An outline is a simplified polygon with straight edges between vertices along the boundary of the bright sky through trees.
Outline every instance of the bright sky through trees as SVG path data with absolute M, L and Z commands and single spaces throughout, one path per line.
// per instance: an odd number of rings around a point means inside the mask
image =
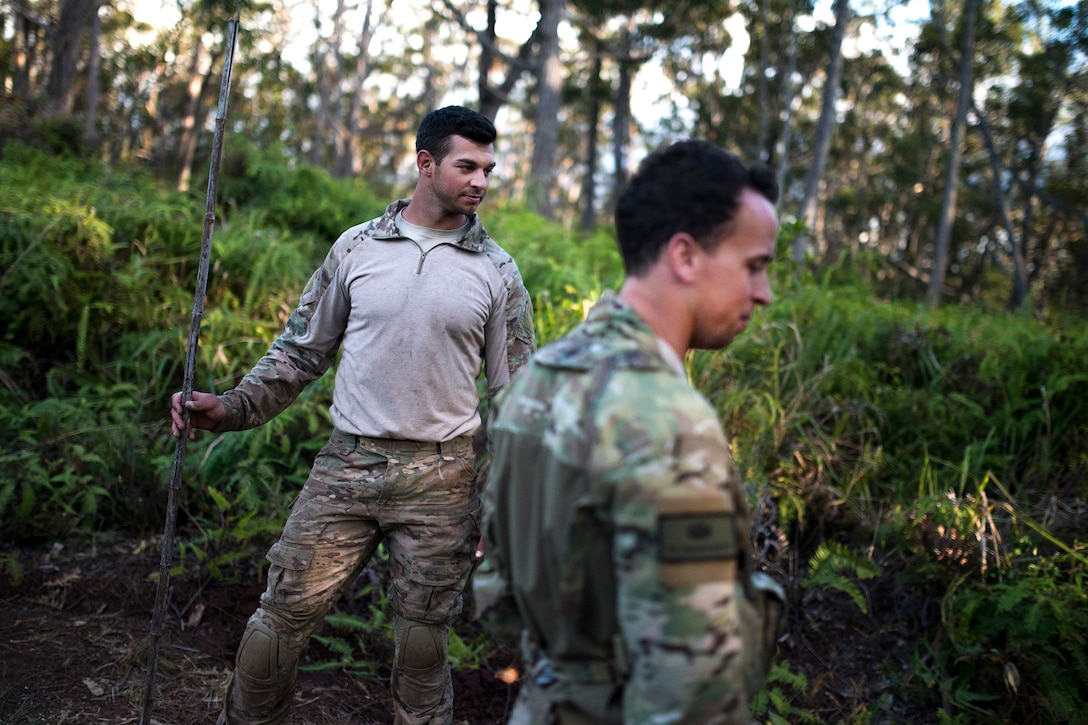
M 911 0 L 904 5 L 897 5 L 890 10 L 887 18 L 865 23 L 856 35 L 848 39 L 847 55 L 865 53 L 883 45 L 888 61 L 903 74 L 907 72 L 907 51 L 920 23 L 929 13 L 928 0 Z M 655 125 L 662 115 L 674 112 L 659 100 L 671 91 L 670 84 L 661 71 L 659 64 L 651 62 L 642 66 L 633 86 L 633 111 L 646 125 Z M 743 57 L 751 41 L 743 19 L 739 14 L 726 19 L 726 26 L 733 41 L 715 65 L 727 93 L 738 92 L 743 70 Z M 311 3 L 294 3 L 291 12 L 293 29 L 287 34 L 291 40 L 285 51 L 285 58 L 301 70 L 308 70 L 308 51 L 316 37 Z M 521 0 L 514 4 L 515 10 L 499 12 L 497 32 L 512 43 L 522 43 L 531 32 L 538 18 L 534 2 Z M 136 19 L 156 27 L 168 26 L 178 22 L 177 0 L 129 0 Z M 812 30 L 819 23 L 832 23 L 831 0 L 820 0 L 812 15 L 798 18 L 799 29 L 803 32 Z M 418 16 L 430 10 L 430 3 L 398 2 L 393 10 Z M 480 11 L 469 14 L 470 21 L 481 27 L 485 24 Z M 335 0 L 320 0 L 330 6 L 327 16 L 332 17 Z M 569 45 L 577 41 L 572 34 L 564 39 Z M 384 40 L 379 32 L 375 38 L 376 43 Z

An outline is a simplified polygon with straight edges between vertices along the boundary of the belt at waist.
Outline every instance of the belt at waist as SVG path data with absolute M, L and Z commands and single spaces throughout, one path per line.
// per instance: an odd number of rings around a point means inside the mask
M 348 440 L 353 440 L 358 447 L 383 455 L 403 453 L 430 453 L 442 455 L 458 455 L 471 457 L 473 450 L 473 435 L 459 436 L 443 442 L 432 442 L 401 439 L 379 438 L 357 435 L 337 430 L 336 435 Z

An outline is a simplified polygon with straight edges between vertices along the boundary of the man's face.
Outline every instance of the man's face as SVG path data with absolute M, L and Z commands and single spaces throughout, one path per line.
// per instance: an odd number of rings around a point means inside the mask
M 757 192 L 745 188 L 730 232 L 711 254 L 700 250 L 701 258 L 694 288 L 696 299 L 692 348 L 717 349 L 726 346 L 745 329 L 756 305 L 767 305 L 773 300 L 766 268 L 774 255 L 778 224 L 773 204 Z
M 494 147 L 490 144 L 479 144 L 460 136 L 452 136 L 450 148 L 440 163 L 435 164 L 432 181 L 432 192 L 442 212 L 449 214 L 473 214 L 486 194 L 491 174 L 495 166 Z

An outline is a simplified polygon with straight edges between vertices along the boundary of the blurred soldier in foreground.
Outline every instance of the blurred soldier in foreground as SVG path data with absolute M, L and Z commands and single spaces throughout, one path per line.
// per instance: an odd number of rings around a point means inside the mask
M 744 330 L 755 306 L 772 302 L 766 267 L 775 254 L 777 189 L 768 168 L 747 168 L 735 157 L 704 142 L 685 141 L 648 156 L 624 192 L 616 208 L 617 235 L 627 277 L 619 294 L 606 294 L 577 329 L 537 353 L 499 397 L 489 428 L 493 456 L 486 494 L 485 569 L 478 575 L 477 604 L 485 621 L 513 603 L 520 620 L 527 673 L 510 723 L 663 723 L 749 723 L 749 698 L 763 685 L 784 616 L 782 590 L 766 575 L 750 571 L 747 507 L 717 413 L 687 382 L 682 360 L 690 348 L 722 349 Z M 497 573 L 498 588 L 483 575 L 489 566 Z

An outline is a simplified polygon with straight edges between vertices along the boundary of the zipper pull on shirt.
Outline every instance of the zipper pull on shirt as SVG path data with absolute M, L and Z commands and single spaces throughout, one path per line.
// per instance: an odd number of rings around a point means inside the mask
M 420 257 L 416 273 L 421 274 L 426 255 L 436 247 L 443 244 L 454 244 L 467 233 L 469 226 L 468 220 L 459 229 L 451 230 L 438 230 L 413 224 L 405 220 L 402 211 L 397 213 L 396 220 L 396 226 L 402 235 L 414 242 L 420 248 Z

